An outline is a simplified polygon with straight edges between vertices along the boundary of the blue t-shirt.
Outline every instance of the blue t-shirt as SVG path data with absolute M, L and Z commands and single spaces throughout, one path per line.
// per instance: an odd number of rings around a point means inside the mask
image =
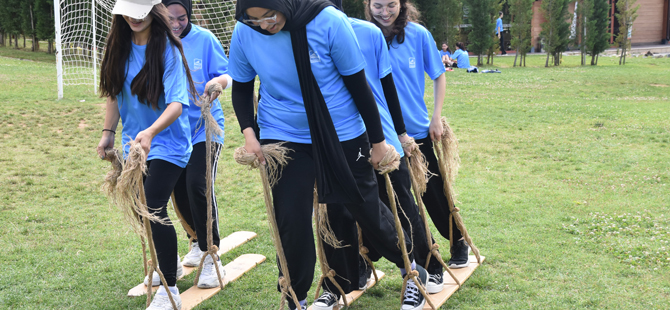
M 352 27 L 355 33 L 366 62 L 365 72 L 367 81 L 371 88 L 377 103 L 386 142 L 394 147 L 401 157 L 405 155 L 395 129 L 385 97 L 380 79 L 385 77 L 392 72 L 388 49 L 383 34 L 379 28 L 373 24 L 369 22 L 357 19 L 349 18 Z
M 192 77 L 196 90 L 199 95 L 203 94 L 207 82 L 216 77 L 227 74 L 228 66 L 228 59 L 218 39 L 208 30 L 196 25 L 191 24 L 191 29 L 187 36 L 182 39 L 183 48 L 185 56 L 188 62 Z M 191 139 L 193 145 L 206 140 L 205 125 L 200 121 L 201 113 L 201 108 L 191 101 L 188 111 L 188 115 L 190 126 Z M 219 125 L 222 131 L 224 128 L 224 117 L 220 102 L 217 98 L 210 109 L 212 115 Z M 215 142 L 223 143 L 223 136 L 214 137 Z
M 442 57 L 445 55 L 449 56 L 451 59 L 451 53 L 448 51 L 439 50 L 441 58 Z
M 496 20 L 496 26 L 495 33 L 498 34 L 503 31 L 503 25 L 501 17 Z
M 435 42 L 430 32 L 422 26 L 409 21 L 405 29 L 405 41 L 400 45 L 395 36 L 389 49 L 393 71 L 394 80 L 399 98 L 408 135 L 418 140 L 428 136 L 430 121 L 424 100 L 425 80 L 424 72 L 428 74 L 431 80 L 435 80 L 446 71 L 440 55 L 435 47 Z
M 312 143 L 291 43 L 290 31 L 282 31 L 273 35 L 264 35 L 244 24 L 237 22 L 231 39 L 229 75 L 238 82 L 248 82 L 258 76 L 260 80 L 260 99 L 257 116 L 261 139 L 273 139 L 298 143 Z M 328 108 L 340 141 L 346 141 L 356 138 L 365 132 L 365 126 L 356 106 L 341 77 L 348 76 L 361 71 L 365 66 L 365 62 L 352 28 L 346 16 L 334 7 L 327 7 L 306 25 L 307 37 L 312 71 L 322 93 Z
M 126 64 L 126 78 L 121 93 L 116 97 L 123 126 L 122 139 L 124 151 L 124 157 L 128 155 L 129 149 L 128 142 L 135 139 L 139 132 L 148 128 L 161 116 L 169 103 L 178 102 L 182 104 L 182 114 L 170 125 L 153 138 L 147 160 L 159 159 L 164 160 L 184 168 L 188 162 L 192 151 L 192 146 L 190 136 L 190 129 L 187 111 L 189 107 L 189 99 L 186 73 L 179 50 L 168 42 L 164 54 L 164 69 L 163 80 L 164 94 L 159 98 L 157 110 L 153 110 L 149 105 L 139 102 L 137 95 L 131 94 L 131 84 L 133 80 L 145 64 L 145 57 L 146 45 L 137 45 L 133 43 L 129 57 Z
M 454 53 L 452 58 L 456 60 L 458 68 L 463 68 L 467 69 L 470 67 L 469 56 L 468 52 L 460 49 L 459 49 L 454 52 Z

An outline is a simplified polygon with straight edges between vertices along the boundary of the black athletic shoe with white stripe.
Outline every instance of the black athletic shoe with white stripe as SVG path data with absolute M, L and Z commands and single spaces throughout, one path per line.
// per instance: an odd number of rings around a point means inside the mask
M 337 303 L 339 299 L 339 297 L 332 293 L 324 290 L 324 291 L 319 298 L 315 300 L 312 306 L 312 309 L 317 310 L 332 310 L 333 308 Z
M 426 302 L 425 298 L 421 293 L 417 285 L 414 281 L 410 279 L 407 283 L 407 287 L 405 293 L 401 310 L 422 310 Z M 421 283 L 419 285 L 423 285 L 427 283 L 428 275 L 427 271 L 423 268 L 417 264 L 416 269 L 419 273 L 419 276 L 417 277 Z
M 470 248 L 469 244 L 464 240 L 459 240 L 454 242 L 454 243 L 450 250 L 451 254 L 451 258 L 448 263 L 449 268 L 454 269 L 464 268 L 469 266 L 470 260 L 469 256 Z
M 358 290 L 363 290 L 367 289 L 367 284 L 372 274 L 372 269 L 369 265 L 363 258 L 359 258 L 359 273 Z

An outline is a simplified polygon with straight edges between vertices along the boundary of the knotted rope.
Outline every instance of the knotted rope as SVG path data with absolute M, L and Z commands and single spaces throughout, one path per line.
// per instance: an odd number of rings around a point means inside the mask
M 356 224 L 358 233 L 359 252 L 362 257 L 363 257 L 367 264 L 369 264 L 371 268 L 375 279 L 375 283 L 379 283 L 379 280 L 376 269 L 373 263 L 367 254 L 369 253 L 369 249 L 368 248 L 364 246 L 362 231 L 359 224 L 358 223 Z
M 341 241 L 336 238 L 330 227 L 327 214 L 327 204 L 318 204 L 318 192 L 315 184 L 313 201 L 314 215 L 314 220 L 318 234 L 317 239 L 317 253 L 319 258 L 320 268 L 322 273 L 315 292 L 315 300 L 318 299 L 321 288 L 326 278 L 330 279 L 331 283 L 334 284 L 340 293 L 344 302 L 344 306 L 348 308 L 348 303 L 345 292 L 335 279 L 336 271 L 330 268 L 327 262 L 323 242 L 326 242 L 335 248 L 342 248 Z
M 387 194 L 389 198 L 390 206 L 393 213 L 398 239 L 398 245 L 401 251 L 405 269 L 407 273 L 403 279 L 403 286 L 401 296 L 404 296 L 409 278 L 413 280 L 419 290 L 433 310 L 437 310 L 432 301 L 428 297 L 428 295 L 425 289 L 425 283 L 422 283 L 418 277 L 419 273 L 415 270 L 412 270 L 405 243 L 404 232 L 399 218 L 396 197 L 390 178 L 389 173 L 398 169 L 400 162 L 400 156 L 393 147 L 389 147 L 384 157 L 378 165 L 377 171 L 384 176 L 386 186 Z
M 213 244 L 213 230 L 212 202 L 213 195 L 212 190 L 213 186 L 212 165 L 213 158 L 212 149 L 212 141 L 214 136 L 219 136 L 223 133 L 216 120 L 211 113 L 213 102 L 211 94 L 222 91 L 221 85 L 217 83 L 212 83 L 206 92 L 209 96 L 202 95 L 196 105 L 201 108 L 201 114 L 200 123 L 205 125 L 206 141 L 206 185 L 207 221 L 207 251 L 201 258 L 196 276 L 194 280 L 194 285 L 197 285 L 205 260 L 209 256 L 211 257 L 215 267 L 220 288 L 224 289 L 224 284 L 218 262 L 218 247 Z
M 430 262 L 431 257 L 434 256 L 459 286 L 460 287 L 461 283 L 443 260 L 438 250 L 440 246 L 436 243 L 433 243 L 427 217 L 421 196 L 426 192 L 428 179 L 433 175 L 428 168 L 425 156 L 420 150 L 414 139 L 410 138 L 407 142 L 403 144 L 403 149 L 410 145 L 412 152 L 405 159 L 410 170 L 411 182 L 415 197 L 421 217 L 424 223 L 425 232 L 427 240 L 427 244 L 432 244 L 426 260 L 426 264 L 425 268 L 427 269 Z
M 447 198 L 450 211 L 449 221 L 450 227 L 452 224 L 452 219 L 456 224 L 457 228 L 460 230 L 466 241 L 470 246 L 478 261 L 481 265 L 481 260 L 479 250 L 474 244 L 466 228 L 461 215 L 459 213 L 460 209 L 454 206 L 455 201 L 453 188 L 452 184 L 456 177 L 460 161 L 458 153 L 458 141 L 453 131 L 450 127 L 445 117 L 441 118 L 444 131 L 442 137 L 438 142 L 434 142 L 434 149 L 435 147 L 440 172 L 442 175 L 444 186 L 443 190 Z M 450 244 L 453 245 L 453 229 L 450 229 Z
M 110 150 L 106 150 L 106 155 L 111 153 L 116 153 L 108 159 L 112 162 L 112 170 L 106 179 L 107 188 L 116 182 L 115 190 L 107 190 L 115 195 L 110 199 L 119 205 L 123 211 L 125 217 L 135 232 L 139 234 L 142 239 L 145 267 L 145 272 L 151 283 L 154 270 L 159 276 L 174 309 L 178 309 L 163 274 L 158 267 L 155 247 L 153 241 L 150 221 L 156 222 L 165 225 L 169 225 L 168 220 L 161 218 L 150 212 L 146 203 L 146 199 L 143 181 L 143 176 L 146 172 L 146 165 L 147 155 L 139 143 L 132 141 L 128 143 L 130 147 L 125 163 L 121 163 L 123 168 L 121 174 L 116 174 L 118 167 L 119 155 L 119 151 Z M 148 285 L 146 306 L 150 306 L 152 295 L 152 285 Z M 147 262 L 145 248 L 145 239 L 150 251 L 151 260 Z M 114 175 L 119 175 L 115 182 L 112 180 Z M 146 267 L 150 262 L 151 268 Z
M 279 261 L 280 268 L 283 275 L 278 281 L 282 295 L 281 297 L 280 310 L 284 308 L 286 298 L 292 298 L 296 306 L 300 305 L 299 301 L 291 285 L 291 281 L 287 261 L 285 256 L 276 221 L 275 212 L 272 198 L 271 189 L 279 178 L 279 173 L 282 167 L 287 164 L 289 158 L 285 155 L 289 150 L 280 143 L 264 145 L 260 148 L 267 163 L 263 166 L 256 155 L 252 153 L 248 153 L 244 147 L 240 147 L 235 150 L 234 155 L 235 161 L 239 164 L 250 166 L 250 169 L 259 168 L 262 182 L 266 210 L 268 217 L 268 222 Z

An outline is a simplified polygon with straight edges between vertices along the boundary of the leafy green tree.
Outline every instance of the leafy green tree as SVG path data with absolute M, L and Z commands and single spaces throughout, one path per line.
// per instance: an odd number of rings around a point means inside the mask
M 363 0 L 343 0 L 342 2 L 344 11 L 347 16 L 364 20 L 366 19 L 365 14 L 365 5 Z
M 461 0 L 444 0 L 440 1 L 430 0 L 414 0 L 413 2 L 417 7 L 420 12 L 422 17 L 421 21 L 424 25 L 432 34 L 438 46 L 441 46 L 441 42 L 445 42 L 450 45 L 454 45 L 457 41 L 457 37 L 459 30 L 457 27 L 462 19 L 462 4 Z
M 20 22 L 21 20 L 19 14 L 19 8 L 14 1 L 8 0 L 0 0 L 0 24 L 4 31 L 9 34 L 10 46 L 12 37 L 14 38 L 14 45 L 18 50 L 18 37 L 21 32 Z
M 500 48 L 499 39 L 495 34 L 495 29 L 492 33 L 492 43 L 487 50 L 487 65 L 489 64 L 493 65 L 493 59 L 497 52 Z M 491 18 L 494 30 L 496 21 L 499 15 L 499 12 L 503 10 L 503 5 L 507 0 L 498 0 L 501 2 L 492 1 L 489 9 L 489 14 Z
M 36 35 L 36 18 L 34 13 L 35 9 L 35 4 L 38 0 L 24 0 L 20 2 L 21 25 L 21 29 L 24 36 L 24 42 L 27 35 L 31 38 L 32 42 L 31 51 L 35 52 L 39 50 L 39 42 Z
M 526 56 L 530 49 L 531 41 L 531 27 L 533 12 L 532 8 L 534 0 L 510 0 L 509 12 L 511 16 L 511 24 L 510 28 L 511 40 L 511 45 L 516 51 L 514 66 L 517 66 L 517 58 L 519 58 L 519 65 L 523 64 L 524 67 Z
M 586 51 L 585 43 L 586 41 L 586 28 L 587 18 L 591 13 L 593 2 L 590 0 L 580 0 L 576 2 L 576 8 L 577 19 L 575 25 L 575 37 L 573 38 L 573 42 L 580 50 L 580 57 L 581 65 L 585 65 Z
M 465 3 L 469 10 L 468 17 L 471 24 L 471 30 L 468 36 L 470 43 L 468 46 L 469 51 L 477 55 L 477 66 L 482 66 L 482 55 L 490 48 L 493 43 L 493 33 L 495 25 L 492 21 L 490 14 L 490 9 L 495 0 L 470 0 Z
M 585 46 L 585 51 L 592 57 L 591 61 L 591 65 L 597 65 L 597 56 L 609 47 L 609 34 L 608 30 L 609 20 L 609 7 L 608 0 L 587 0 L 586 8 L 588 8 L 587 15 L 588 19 L 585 25 L 586 27 Z
M 48 44 L 47 51 L 50 54 L 54 52 L 53 41 L 55 37 L 53 1 L 51 0 L 35 0 L 35 8 L 34 13 L 36 18 L 36 22 L 35 26 L 37 38 L 41 40 L 46 40 Z
M 568 47 L 570 31 L 570 24 L 568 21 L 568 4 L 572 1 L 568 0 L 544 0 L 541 7 L 546 21 L 541 25 L 542 29 L 540 36 L 545 41 L 545 49 L 547 52 L 547 57 L 545 67 L 548 67 L 549 61 L 549 57 L 552 56 L 555 67 L 556 66 L 560 65 L 560 58 L 562 54 Z
M 619 12 L 615 15 L 619 23 L 619 32 L 617 35 L 616 42 L 619 43 L 622 50 L 619 62 L 620 65 L 625 65 L 626 54 L 630 48 L 631 43 L 630 38 L 632 35 L 632 27 L 633 23 L 638 16 L 637 11 L 640 7 L 639 5 L 635 6 L 636 0 L 619 0 L 616 5 Z

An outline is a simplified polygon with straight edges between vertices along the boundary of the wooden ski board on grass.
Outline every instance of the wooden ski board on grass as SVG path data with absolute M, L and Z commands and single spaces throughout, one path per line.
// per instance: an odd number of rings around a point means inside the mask
M 244 231 L 239 231 L 231 234 L 226 237 L 220 241 L 220 247 L 218 253 L 219 257 L 220 256 L 244 244 L 258 235 L 254 232 Z M 129 290 L 127 296 L 132 297 L 136 297 L 146 295 L 147 289 L 146 285 L 142 283 L 134 287 Z M 197 267 L 189 267 L 183 266 L 183 275 L 178 280 L 188 275 L 197 269 Z M 157 288 L 157 286 L 152 291 L 154 294 Z
M 452 277 L 445 271 L 443 275 L 444 285 L 444 289 L 439 293 L 433 294 L 429 294 L 430 299 L 436 307 L 438 309 L 457 291 L 459 287 Z M 477 262 L 476 257 L 470 254 L 470 263 L 468 267 L 457 269 L 451 269 L 451 270 L 459 281 L 464 285 L 465 281 L 473 274 L 476 268 L 481 265 Z M 426 302 L 425 307 L 424 305 L 423 310 L 429 310 L 431 309 L 430 305 Z M 486 257 L 482 256 L 481 257 L 482 264 L 484 261 Z
M 365 292 L 365 290 L 355 290 L 346 295 L 347 301 L 349 305 L 356 300 L 362 296 Z M 344 308 L 344 303 L 342 298 L 341 297 L 338 303 L 338 304 L 333 307 L 333 310 L 338 310 Z M 374 276 L 373 277 L 372 275 L 367 284 L 368 288 L 367 289 L 373 287 L 376 283 Z M 377 275 L 380 280 L 386 275 L 382 272 L 383 271 L 378 270 L 376 270 Z M 308 310 L 312 309 L 311 305 L 308 309 Z
M 244 274 L 266 260 L 265 256 L 258 254 L 243 254 L 223 267 L 225 271 L 224 281 L 224 286 L 229 283 L 238 279 Z M 196 286 L 194 286 L 180 294 L 182 302 L 182 310 L 189 310 L 195 307 L 205 300 L 210 298 L 222 289 L 219 287 L 208 289 L 201 289 Z

